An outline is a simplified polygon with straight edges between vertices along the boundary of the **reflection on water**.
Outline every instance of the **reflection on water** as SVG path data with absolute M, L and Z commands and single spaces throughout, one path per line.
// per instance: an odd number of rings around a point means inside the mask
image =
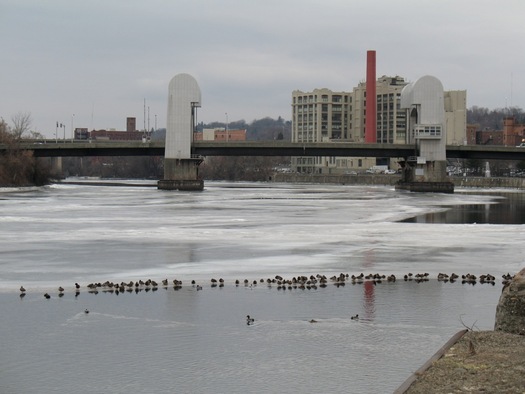
M 401 222 L 414 223 L 437 223 L 460 224 L 525 224 L 525 193 L 519 192 L 509 192 L 505 193 L 489 192 L 484 192 L 483 195 L 492 197 L 492 201 L 488 203 L 474 204 L 464 204 L 453 206 L 448 206 L 441 211 L 421 214 L 414 217 L 401 220 Z

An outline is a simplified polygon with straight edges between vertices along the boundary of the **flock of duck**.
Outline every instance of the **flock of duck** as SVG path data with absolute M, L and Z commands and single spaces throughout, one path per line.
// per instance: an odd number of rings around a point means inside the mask
M 341 273 L 328 278 L 324 275 L 296 276 L 290 279 L 286 279 L 279 275 L 271 278 L 256 280 L 235 280 L 235 286 L 253 287 L 263 285 L 270 287 L 275 286 L 278 290 L 311 289 L 323 288 L 331 284 L 338 287 L 343 286 L 347 283 L 356 284 L 367 282 L 378 284 L 384 282 L 395 282 L 399 279 L 393 274 L 389 275 L 379 274 L 367 274 L 353 275 Z M 86 286 L 89 293 L 98 294 L 99 291 L 117 294 L 124 293 L 157 291 L 159 287 L 166 289 L 171 285 L 175 291 L 181 289 L 184 284 L 181 280 L 175 279 L 171 281 L 164 279 L 159 283 L 153 280 L 149 279 L 145 281 L 141 280 L 116 283 L 110 281 L 91 283 Z M 454 282 L 459 281 L 463 284 L 469 284 L 473 285 L 477 283 L 495 285 L 496 279 L 493 275 L 485 274 L 478 276 L 468 273 L 464 275 L 439 273 L 436 279 L 441 282 Z M 430 280 L 430 273 L 408 273 L 401 278 L 405 281 L 425 282 Z M 218 279 L 212 278 L 210 282 L 211 287 L 224 287 L 226 281 L 222 278 Z M 502 275 L 502 282 L 505 287 L 512 280 L 513 275 L 508 274 Z M 197 290 L 203 290 L 203 286 L 191 280 L 191 287 Z M 75 282 L 74 289 L 75 298 L 80 294 L 81 286 Z M 63 297 L 65 290 L 61 285 L 58 289 L 58 297 Z M 20 298 L 25 297 L 26 289 L 21 285 L 20 290 Z M 45 292 L 44 297 L 49 300 L 52 296 Z

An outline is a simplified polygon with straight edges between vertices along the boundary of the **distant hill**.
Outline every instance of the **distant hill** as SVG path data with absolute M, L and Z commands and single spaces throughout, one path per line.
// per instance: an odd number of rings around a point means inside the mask
M 517 107 L 495 109 L 491 110 L 487 108 L 474 106 L 467 110 L 467 124 L 478 124 L 480 130 L 503 130 L 503 118 L 509 116 L 515 116 L 517 123 L 521 124 L 525 123 L 525 113 L 521 108 Z
M 266 118 L 255 120 L 248 124 L 243 120 L 228 122 L 228 129 L 247 129 L 247 140 L 254 141 L 276 140 L 278 139 L 291 141 L 291 121 L 287 121 L 279 117 L 277 120 L 267 117 Z M 225 122 L 214 122 L 206 124 L 202 122 L 197 125 L 197 130 L 201 131 L 206 128 L 213 128 L 226 127 Z M 165 139 L 166 129 L 158 129 L 152 133 L 151 140 L 161 140 Z

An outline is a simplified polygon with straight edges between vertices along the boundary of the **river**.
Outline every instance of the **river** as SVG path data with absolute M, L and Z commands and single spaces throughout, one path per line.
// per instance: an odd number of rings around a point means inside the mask
M 2 350 L 0 354 L 0 393 L 127 392 L 180 393 L 315 392 L 387 393 L 392 392 L 454 334 L 465 327 L 482 330 L 493 329 L 495 309 L 501 290 L 501 276 L 524 268 L 524 193 L 510 190 L 458 190 L 452 195 L 397 192 L 391 187 L 295 184 L 207 182 L 203 193 L 165 192 L 145 185 L 129 186 L 52 185 L 40 188 L 2 190 L 0 196 L 0 312 L 2 316 Z M 269 278 L 325 275 L 329 278 L 341 273 L 352 275 L 377 273 L 396 276 L 397 281 L 368 281 L 336 285 L 281 288 L 265 282 Z M 497 276 L 495 285 L 436 281 L 439 272 Z M 105 286 L 89 292 L 88 283 L 157 280 L 158 288 L 144 286 L 118 292 Z M 406 274 L 429 273 L 427 281 L 403 280 Z M 212 286 L 211 279 L 224 279 L 224 286 Z M 256 319 L 252 324 L 246 324 L 246 314 Z M 19 286 L 25 286 L 25 296 L 19 296 Z M 173 279 L 182 281 L 182 286 L 173 287 Z M 161 280 L 168 279 L 170 286 L 162 287 Z

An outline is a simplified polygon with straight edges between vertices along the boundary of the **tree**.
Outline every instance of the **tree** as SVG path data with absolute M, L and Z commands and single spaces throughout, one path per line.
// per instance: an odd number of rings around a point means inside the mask
M 11 119 L 13 123 L 13 127 L 11 131 L 13 135 L 16 139 L 20 139 L 25 132 L 29 131 L 32 123 L 31 114 L 28 112 L 18 112 L 17 114 L 13 115 Z
M 4 139 L 9 135 L 9 127 L 2 117 L 1 119 L 0 117 L 0 143 L 5 143 Z
M 478 124 L 480 130 L 502 130 L 503 126 L 503 119 L 506 117 L 511 116 L 515 117 L 517 123 L 523 123 L 525 120 L 525 113 L 520 107 L 499 108 L 492 110 L 482 107 L 474 106 L 467 110 L 467 123 L 472 124 Z
M 0 162 L 0 186 L 18 186 L 41 185 L 49 182 L 50 176 L 50 166 L 43 160 L 37 161 L 30 150 L 21 150 L 19 146 L 21 134 L 28 129 L 30 122 L 30 116 L 24 115 L 14 117 L 15 128 L 18 127 L 16 132 L 8 126 L 4 120 L 0 117 L 0 143 L 6 145 L 8 149 L 1 155 Z

